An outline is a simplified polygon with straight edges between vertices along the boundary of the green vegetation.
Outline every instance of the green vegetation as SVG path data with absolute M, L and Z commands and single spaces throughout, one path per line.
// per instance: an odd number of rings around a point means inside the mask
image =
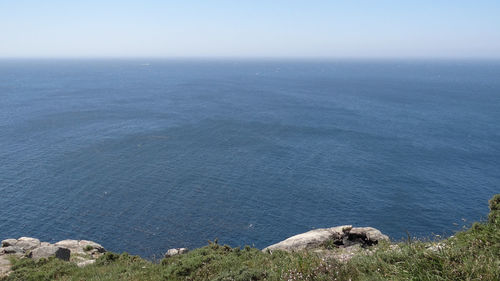
M 91 245 L 87 245 L 82 249 L 85 251 L 90 251 L 94 249 L 95 248 Z
M 98 259 L 95 264 L 80 269 L 73 264 L 54 259 L 35 261 L 28 259 L 14 260 L 13 273 L 2 280 L 180 280 L 364 280 L 500 280 L 500 193 L 490 200 L 490 212 L 488 222 L 476 223 L 469 229 L 458 233 L 450 238 L 439 241 L 429 242 L 410 240 L 396 244 L 382 243 L 344 263 L 331 259 L 323 258 L 312 252 L 289 253 L 276 251 L 271 254 L 249 247 L 241 249 L 213 243 L 185 254 L 164 259 L 157 264 L 126 253 L 122 254 L 107 253 Z

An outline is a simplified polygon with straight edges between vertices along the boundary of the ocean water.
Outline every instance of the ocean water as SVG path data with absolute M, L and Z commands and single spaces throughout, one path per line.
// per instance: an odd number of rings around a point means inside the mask
M 110 250 L 154 257 L 173 247 L 199 247 L 214 239 L 232 246 L 252 245 L 263 247 L 309 229 L 347 224 L 376 227 L 396 240 L 406 236 L 429 237 L 435 234 L 450 234 L 472 221 L 484 219 L 488 214 L 487 200 L 500 190 L 500 62 L 473 61 L 333 61 L 88 60 L 0 60 L 0 238 L 31 236 L 53 242 L 66 238 L 95 240 Z

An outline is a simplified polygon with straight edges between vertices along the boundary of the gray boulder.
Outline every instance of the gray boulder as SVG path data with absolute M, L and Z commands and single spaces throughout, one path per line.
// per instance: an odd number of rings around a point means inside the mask
M 379 241 L 389 241 L 389 237 L 383 234 L 378 230 L 374 228 L 370 227 L 357 227 L 350 229 L 346 234 L 343 239 L 343 245 L 347 246 L 355 244 L 360 244 L 364 246 L 369 246 L 373 245 L 378 244 Z
M 358 227 L 354 228 L 350 225 L 346 225 L 328 228 L 317 229 L 293 236 L 285 240 L 267 247 L 263 249 L 263 252 L 277 250 L 289 251 L 289 252 L 302 250 L 319 248 L 327 244 L 343 248 L 355 245 L 359 245 L 362 247 L 374 245 L 383 240 L 389 240 L 388 236 L 384 235 L 377 229 L 370 227 Z
M 106 250 L 99 244 L 92 241 L 84 240 L 63 240 L 53 244 L 46 242 L 41 242 L 37 238 L 24 237 L 17 239 L 6 239 L 1 241 L 0 254 L 0 278 L 10 273 L 11 264 L 9 258 L 12 256 L 27 257 L 36 260 L 53 257 L 66 261 L 72 261 L 80 267 L 87 266 L 94 263 L 96 259 L 103 255 Z M 183 252 L 181 248 L 179 252 Z
M 34 249 L 40 246 L 41 243 L 39 239 L 28 237 L 22 237 L 18 239 L 16 244 L 14 245 L 22 248 L 26 251 Z
M 346 231 L 352 229 L 352 225 L 344 225 L 330 228 L 326 228 L 316 229 L 300 234 L 290 237 L 285 240 L 267 247 L 262 251 L 273 250 L 295 251 L 307 249 L 316 248 L 320 246 L 330 240 L 335 239 L 341 239 Z
M 1 247 L 15 246 L 17 242 L 17 239 L 6 239 L 1 242 Z
M 100 254 L 106 252 L 106 251 L 103 246 L 99 244 L 92 241 L 84 240 L 63 240 L 53 244 L 56 246 L 62 247 L 70 249 L 73 253 L 86 254 Z
M 50 245 L 52 246 L 43 246 L 36 248 L 29 253 L 28 257 L 33 259 L 36 260 L 43 258 L 55 257 L 62 260 L 67 261 L 69 261 L 71 252 L 69 249 L 61 247 Z
M 0 248 L 0 253 L 3 254 L 24 254 L 25 252 L 21 247 L 15 246 L 6 246 L 8 247 L 4 247 Z
M 189 250 L 186 248 L 172 248 L 174 249 L 169 249 L 165 254 L 165 258 L 170 257 L 177 255 L 180 255 L 188 252 Z
M 75 251 L 80 248 L 78 240 L 73 240 L 67 239 L 69 240 L 63 240 L 58 242 L 53 245 L 57 246 L 67 248 L 71 250 Z
M 105 248 L 101 245 L 95 242 L 86 240 L 80 240 L 79 243 L 79 247 L 85 251 L 96 252 L 100 253 L 104 253 L 106 252 Z

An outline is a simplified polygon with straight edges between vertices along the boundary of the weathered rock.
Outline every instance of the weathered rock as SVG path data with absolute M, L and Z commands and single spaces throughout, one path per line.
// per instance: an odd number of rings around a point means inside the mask
M 172 248 L 174 249 L 170 249 L 165 253 L 165 257 L 171 257 L 177 255 L 183 254 L 188 252 L 189 250 L 186 248 Z
M 346 247 L 338 248 L 333 250 L 329 249 L 322 249 L 320 248 L 313 251 L 315 253 L 319 255 L 320 257 L 328 259 L 334 259 L 341 262 L 346 262 L 353 258 L 354 256 L 362 254 L 368 254 L 369 251 L 364 250 L 359 243 L 355 245 Z
M 30 252 L 28 257 L 37 260 L 41 258 L 45 258 L 54 257 L 65 261 L 69 261 L 71 252 L 69 249 L 57 246 L 42 246 L 34 249 Z
M 23 254 L 26 252 L 23 249 L 23 248 L 16 246 L 6 246 L 8 247 L 4 247 L 0 248 L 0 253 L 5 254 Z
M 17 242 L 17 239 L 6 239 L 1 242 L 1 247 L 15 246 Z
M 98 255 L 107 251 L 99 244 L 92 241 L 84 240 L 61 240 L 53 245 L 58 246 L 70 249 L 72 253 L 85 254 Z
M 304 233 L 293 236 L 285 240 L 267 247 L 262 251 L 273 250 L 296 251 L 306 249 L 316 248 L 333 239 L 338 240 L 342 239 L 346 231 L 352 229 L 352 225 L 346 225 L 329 228 L 315 229 Z
M 8 256 L 4 255 L 0 255 L 0 278 L 9 274 L 11 268 L 11 264 L 9 259 Z
M 385 240 L 389 240 L 389 238 L 378 230 L 371 227 L 360 227 L 354 228 L 350 225 L 345 225 L 336 227 L 317 229 L 293 236 L 285 240 L 267 247 L 262 250 L 265 251 L 279 250 L 290 251 L 294 251 L 319 248 L 327 244 L 339 247 L 349 247 L 355 245 L 359 245 L 363 247 L 378 244 L 379 241 Z
M 78 240 L 71 240 L 67 239 L 69 240 L 63 240 L 58 242 L 53 245 L 66 248 L 76 251 L 79 247 L 80 248 Z
M 36 260 L 43 258 L 55 257 L 59 259 L 72 262 L 76 264 L 80 267 L 86 266 L 94 263 L 97 258 L 103 255 L 106 250 L 99 244 L 92 241 L 84 240 L 64 240 L 60 241 L 55 244 L 51 244 L 47 242 L 41 242 L 37 239 L 28 237 L 22 237 L 18 239 L 6 239 L 2 241 L 2 247 L 0 247 L 0 278 L 9 274 L 11 266 L 9 259 L 10 256 L 28 257 Z
M 18 239 L 16 244 L 14 245 L 22 248 L 26 251 L 34 249 L 40 246 L 41 243 L 39 239 L 28 237 L 22 237 Z
M 347 239 L 344 238 L 344 245 L 349 245 L 358 244 L 370 246 L 376 244 L 380 241 L 389 241 L 389 237 L 383 234 L 378 230 L 374 228 L 370 227 L 357 227 L 353 228 L 348 232 Z
M 79 247 L 85 251 L 97 251 L 98 253 L 102 253 L 106 252 L 105 248 L 101 245 L 92 241 L 84 240 L 80 240 L 79 243 Z
M 84 260 L 76 263 L 77 266 L 80 267 L 84 267 L 95 263 L 96 260 L 92 259 L 90 260 Z

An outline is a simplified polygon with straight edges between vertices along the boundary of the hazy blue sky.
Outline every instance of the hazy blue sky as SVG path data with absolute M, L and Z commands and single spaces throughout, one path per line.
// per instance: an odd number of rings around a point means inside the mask
M 0 0 L 0 57 L 221 57 L 493 57 L 500 58 L 500 0 L 426 0 L 414 1 L 392 0 L 352 1 L 290 0 L 205 0 L 193 1 L 187 0 L 171 1 L 149 0 L 135 1 L 119 0 Z

